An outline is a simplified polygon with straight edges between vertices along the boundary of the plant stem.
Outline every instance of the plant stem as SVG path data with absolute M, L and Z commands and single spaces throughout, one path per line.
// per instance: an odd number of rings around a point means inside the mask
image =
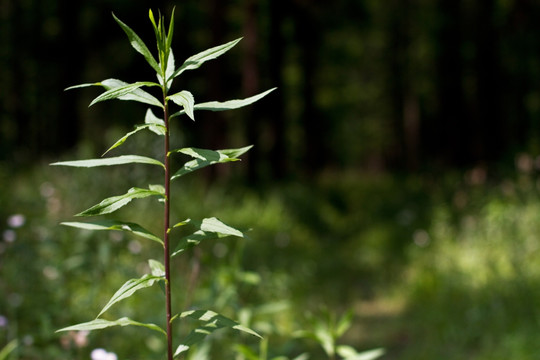
M 164 87 L 163 95 L 164 111 L 164 120 L 166 129 L 165 136 L 165 157 L 164 161 L 165 167 L 165 177 L 164 181 L 165 193 L 164 218 L 164 256 L 165 278 L 166 313 L 167 350 L 167 360 L 173 360 L 172 339 L 172 328 L 171 319 L 172 315 L 171 308 L 171 288 L 170 265 L 169 237 L 170 215 L 170 173 L 169 150 L 169 142 L 170 134 L 168 109 L 166 95 L 167 97 L 166 87 Z

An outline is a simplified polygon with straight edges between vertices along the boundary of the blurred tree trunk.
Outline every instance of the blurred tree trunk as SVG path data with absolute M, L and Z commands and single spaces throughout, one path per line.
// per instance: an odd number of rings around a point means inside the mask
M 198 114 L 201 124 L 204 147 L 216 150 L 228 147 L 227 141 L 228 131 L 228 127 L 222 112 L 201 112 Z M 225 1 L 219 0 L 208 0 L 207 5 L 209 16 L 211 47 L 220 45 L 225 43 L 226 27 L 225 15 L 227 6 Z M 224 101 L 224 79 L 226 66 L 224 64 L 225 60 L 221 59 L 218 61 L 213 61 L 205 64 L 206 78 L 206 83 L 208 87 L 208 95 L 211 100 Z M 217 166 L 213 166 L 208 169 L 209 178 L 213 178 L 217 176 L 219 172 L 227 171 L 227 167 Z
M 304 135 L 304 169 L 309 173 L 314 173 L 323 168 L 327 161 L 327 151 L 324 139 L 326 138 L 323 120 L 316 108 L 315 99 L 318 60 L 321 41 L 321 27 L 317 17 L 317 13 L 316 4 L 309 3 L 308 1 L 296 0 L 291 6 L 296 32 L 296 37 L 299 48 L 299 52 L 302 80 L 301 98 L 303 102 L 303 107 L 301 117 Z
M 15 33 L 17 28 L 16 21 L 20 21 L 20 17 L 17 16 L 17 2 L 13 0 L 4 0 L 3 4 L 0 8 L 0 43 L 4 45 L 0 49 L 0 85 L 3 91 L 2 96 L 0 96 L 0 105 L 3 110 L 0 114 L 0 159 L 6 159 L 13 158 L 11 153 L 17 141 L 17 135 L 21 126 L 16 120 L 16 112 L 19 107 L 17 103 L 21 92 L 21 85 L 15 81 L 17 75 L 16 70 L 17 62 L 15 56 L 15 48 L 17 45 Z
M 77 60 L 86 58 L 85 50 L 80 41 L 79 21 L 81 13 L 81 4 L 79 1 L 67 0 L 60 0 L 58 6 L 58 18 L 61 22 L 60 31 L 60 36 L 57 40 L 55 48 L 53 60 L 57 67 L 59 76 L 56 83 L 58 91 L 74 84 L 79 83 L 82 66 Z M 53 150 L 58 151 L 65 150 L 75 146 L 80 138 L 80 125 L 77 119 L 77 103 L 71 99 L 67 98 L 67 101 L 61 101 L 57 106 L 57 112 L 59 116 L 56 129 Z M 58 94 L 59 97 L 64 94 Z
M 477 87 L 475 113 L 475 128 L 473 133 L 476 140 L 473 144 L 473 153 L 478 160 L 494 160 L 500 158 L 502 150 L 506 148 L 507 142 L 501 131 L 502 127 L 500 112 L 500 92 L 499 85 L 500 73 L 498 63 L 498 38 L 494 24 L 495 0 L 482 0 L 477 3 L 475 18 L 476 17 L 475 45 L 476 49 L 475 68 Z
M 506 101 L 504 104 L 507 108 L 505 113 L 506 117 L 515 119 L 515 122 L 511 121 L 506 122 L 503 133 L 510 134 L 513 141 L 510 145 L 514 147 L 523 149 L 524 145 L 530 145 L 531 140 L 540 138 L 540 125 L 534 120 L 535 114 L 530 112 L 524 105 L 524 100 L 532 93 L 538 93 L 540 89 L 539 78 L 530 76 L 530 59 L 535 59 L 538 64 L 538 45 L 540 41 L 540 23 L 535 20 L 539 14 L 540 6 L 533 6 L 532 0 L 515 0 L 508 14 L 508 21 L 502 33 L 507 35 L 506 41 L 507 45 L 504 54 L 509 64 L 505 81 L 504 88 L 513 90 L 505 94 Z M 538 115 L 540 111 L 540 105 L 536 110 Z
M 273 143 L 270 153 L 270 161 L 274 178 L 281 179 L 285 176 L 288 167 L 287 160 L 285 114 L 284 84 L 282 75 L 282 71 L 284 64 L 284 52 L 285 40 L 282 31 L 282 25 L 286 11 L 285 0 L 270 0 L 270 12 L 269 59 L 269 73 L 271 81 L 270 87 L 276 87 L 278 88 L 266 102 L 266 107 L 273 139 Z
M 410 17 L 411 7 L 410 0 L 393 0 L 389 14 L 389 70 L 390 78 L 388 82 L 390 88 L 393 124 L 392 129 L 392 145 L 389 151 L 390 164 L 392 168 L 398 168 L 412 170 L 417 169 L 419 161 L 418 146 L 420 121 L 417 101 L 411 88 L 411 81 L 409 73 L 410 62 L 409 58 L 410 36 Z
M 257 53 L 258 38 L 257 19 L 258 6 L 257 5 L 257 0 L 245 0 L 245 16 L 243 33 L 244 33 L 243 45 L 244 51 L 243 72 L 242 76 L 243 80 L 243 92 L 245 97 L 254 96 L 259 90 L 259 73 Z M 251 149 L 248 155 L 248 178 L 250 182 L 255 182 L 258 180 L 259 170 L 262 155 L 259 141 L 260 137 L 261 125 L 259 117 L 255 115 L 257 107 L 251 107 L 244 110 L 246 114 L 246 120 L 247 136 L 249 144 L 255 144 L 255 147 Z
M 11 89 L 8 103 L 12 112 L 12 116 L 10 120 L 14 122 L 15 126 L 14 134 L 15 148 L 19 149 L 24 147 L 26 142 L 25 130 L 31 126 L 30 121 L 29 107 L 26 106 L 26 94 L 25 87 L 27 83 L 23 66 L 29 62 L 28 47 L 24 46 L 28 39 L 24 38 L 26 32 L 25 30 L 24 19 L 21 2 L 17 1 L 11 1 L 12 29 L 10 40 L 9 69 L 10 67 L 12 89 Z
M 462 38 L 461 31 L 461 0 L 439 0 L 440 25 L 437 42 L 438 46 L 436 62 L 437 66 L 437 86 L 438 108 L 436 119 L 436 123 L 431 125 L 429 134 L 430 148 L 447 164 L 463 165 L 468 161 L 469 148 L 472 138 L 472 130 L 469 124 L 469 120 L 464 109 L 465 104 L 462 84 L 463 78 L 463 61 L 461 55 Z

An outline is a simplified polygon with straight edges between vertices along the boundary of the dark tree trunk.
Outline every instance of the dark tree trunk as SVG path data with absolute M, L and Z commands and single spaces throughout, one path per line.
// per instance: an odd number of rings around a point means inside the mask
M 273 136 L 273 145 L 270 151 L 270 161 L 272 168 L 272 173 L 275 178 L 280 179 L 285 176 L 288 167 L 287 160 L 285 114 L 284 84 L 282 75 L 285 40 L 282 33 L 282 24 L 286 9 L 285 5 L 283 0 L 270 0 L 270 28 L 269 51 L 269 67 L 268 72 L 270 76 L 271 82 L 270 86 L 278 88 L 267 101 L 266 106 L 269 122 Z
M 436 119 L 430 130 L 430 146 L 435 154 L 441 154 L 436 156 L 447 164 L 463 165 L 469 161 L 469 146 L 471 142 L 471 131 L 467 115 L 463 110 L 465 104 L 462 83 L 463 75 L 461 51 L 461 0 L 439 0 L 439 12 L 441 19 L 440 29 L 438 34 L 437 71 L 438 77 L 437 81 L 438 109 Z
M 59 1 L 59 10 L 58 15 L 62 22 L 60 36 L 57 44 L 56 55 L 53 60 L 58 68 L 57 90 L 61 91 L 67 87 L 79 82 L 82 69 L 82 64 L 76 60 L 86 59 L 85 49 L 79 40 L 79 17 L 81 13 L 81 5 L 79 1 L 65 0 Z M 53 150 L 58 151 L 65 150 L 75 146 L 80 138 L 80 125 L 77 119 L 77 105 L 73 98 L 66 96 L 67 101 L 61 101 L 57 106 L 58 120 L 55 135 Z M 60 92 L 58 96 L 64 96 Z
M 300 55 L 299 54 L 302 76 L 302 86 L 301 93 L 303 104 L 301 119 L 304 132 L 304 170 L 308 173 L 315 173 L 326 165 L 327 155 L 325 144 L 325 130 L 322 115 L 316 111 L 315 96 L 317 84 L 316 80 L 317 76 L 317 60 L 319 56 L 320 32 L 320 25 L 318 22 L 315 6 L 303 1 L 296 1 L 292 5 L 296 34 Z
M 258 6 L 256 0 L 245 0 L 245 7 L 244 34 L 243 45 L 244 53 L 243 72 L 242 76 L 243 80 L 242 84 L 244 96 L 247 97 L 255 95 L 259 90 L 259 73 L 257 53 L 258 38 L 257 19 Z M 262 154 L 260 144 L 260 131 L 262 129 L 259 116 L 255 116 L 257 107 L 251 107 L 243 111 L 246 113 L 246 125 L 248 142 L 256 146 L 250 150 L 248 157 L 248 180 L 254 184 L 258 179 L 260 163 L 262 159 Z
M 393 144 L 389 150 L 390 164 L 392 168 L 414 170 L 418 165 L 419 115 L 417 100 L 412 92 L 409 71 L 409 60 L 410 28 L 410 0 L 395 0 L 392 4 L 393 11 L 390 12 L 389 27 L 389 75 L 388 84 L 390 88 L 393 124 L 391 136 Z
M 475 42 L 476 48 L 475 69 L 477 84 L 476 104 L 474 137 L 476 146 L 473 146 L 473 153 L 478 160 L 496 160 L 502 155 L 502 151 L 506 146 L 506 140 L 501 134 L 502 127 L 499 107 L 500 103 L 499 82 L 500 76 L 498 62 L 498 40 L 493 21 L 495 10 L 495 4 L 493 0 L 483 0 L 478 3 L 476 11 L 476 33 Z
M 198 117 L 201 125 L 204 147 L 215 150 L 221 149 L 227 147 L 228 127 L 222 112 L 199 112 Z M 220 45 L 226 42 L 225 37 L 226 33 L 226 24 L 224 15 L 226 11 L 226 2 L 221 0 L 208 0 L 209 18 L 211 41 L 211 47 Z M 207 94 L 211 100 L 224 101 L 224 72 L 226 68 L 223 58 L 218 61 L 212 61 L 205 65 Z M 217 166 L 211 166 L 207 172 L 209 175 L 210 179 L 215 178 L 219 172 L 227 171 L 227 167 Z

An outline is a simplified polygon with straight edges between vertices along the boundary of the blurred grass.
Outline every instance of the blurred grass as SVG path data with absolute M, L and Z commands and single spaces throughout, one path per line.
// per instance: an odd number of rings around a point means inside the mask
M 253 228 L 247 241 L 227 239 L 202 244 L 201 251 L 190 252 L 201 264 L 193 304 L 211 307 L 249 323 L 269 338 L 270 354 L 294 356 L 308 350 L 314 359 L 322 358 L 321 350 L 311 341 L 293 338 L 292 334 L 309 326 L 310 315 L 326 308 L 338 314 L 352 308 L 356 315 L 354 325 L 341 341 L 362 350 L 383 346 L 388 352 L 382 359 L 534 359 L 540 349 L 537 339 L 540 317 L 540 289 L 537 285 L 540 275 L 540 199 L 536 174 L 512 171 L 496 180 L 474 176 L 476 170 L 463 174 L 408 176 L 386 174 L 326 173 L 309 182 L 293 181 L 255 190 L 230 180 L 208 185 L 195 175 L 173 183 L 178 195 L 172 209 L 175 220 L 215 216 L 240 229 Z M 143 186 L 159 180 L 147 176 L 145 167 L 120 167 L 95 170 L 52 168 L 43 163 L 32 169 L 14 172 L 6 166 L 0 168 L 1 191 L 0 224 L 0 313 L 8 322 L 0 327 L 0 349 L 12 339 L 20 339 L 15 359 L 86 359 L 93 348 L 103 347 L 125 359 L 157 359 L 162 348 L 160 339 L 139 329 L 116 329 L 90 334 L 88 346 L 78 347 L 63 334 L 54 334 L 55 329 L 94 318 L 113 292 L 129 278 L 138 277 L 146 268 L 146 259 L 162 257 L 155 245 L 119 232 L 88 232 L 58 226 L 59 222 L 73 220 L 72 215 L 97 203 L 104 197 L 123 193 L 131 186 Z M 137 320 L 160 323 L 162 317 L 160 293 L 149 290 L 112 308 L 108 319 L 127 315 Z M 138 200 L 113 217 L 138 222 L 159 235 L 161 226 L 144 213 L 149 211 L 161 216 L 160 204 Z M 194 262 L 179 258 L 174 262 L 175 286 L 187 289 Z M 252 339 L 219 333 L 211 341 L 239 341 L 256 346 Z M 7 223 L 15 213 L 24 216 L 24 224 L 15 227 Z M 175 300 L 179 306 L 189 300 L 181 289 Z M 84 147 L 73 158 L 86 158 L 92 150 Z M 220 356 L 230 350 L 220 348 Z

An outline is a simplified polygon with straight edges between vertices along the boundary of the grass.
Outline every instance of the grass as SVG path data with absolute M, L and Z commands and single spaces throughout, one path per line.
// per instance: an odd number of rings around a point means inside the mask
M 309 327 L 309 315 L 327 307 L 337 314 L 352 308 L 356 315 L 353 327 L 340 341 L 362 350 L 383 346 L 388 352 L 382 359 L 416 360 L 429 359 L 534 359 L 540 350 L 537 340 L 540 317 L 540 257 L 540 195 L 534 174 L 514 172 L 503 180 L 473 181 L 467 176 L 447 174 L 443 177 L 351 174 L 325 174 L 308 184 L 291 182 L 262 190 L 222 185 L 209 190 L 204 184 L 197 185 L 195 193 L 182 193 L 172 212 L 181 219 L 182 213 L 213 215 L 242 229 L 254 225 L 249 242 L 226 239 L 203 245 L 200 257 L 201 270 L 196 280 L 198 288 L 193 300 L 196 304 L 215 303 L 218 310 L 248 322 L 269 338 L 269 354 L 295 356 L 307 350 L 316 358 L 322 358 L 321 351 L 313 341 L 293 338 L 295 331 Z M 53 332 L 59 327 L 92 317 L 107 300 L 109 289 L 118 287 L 127 276 L 137 276 L 150 254 L 145 243 L 121 233 L 89 233 L 58 227 L 58 222 L 70 219 L 71 214 L 94 204 L 97 199 L 125 191 L 123 184 L 153 181 L 120 167 L 112 170 L 108 177 L 88 177 L 84 171 L 59 170 L 43 165 L 13 174 L 7 167 L 0 167 L 0 180 L 11 187 L 0 192 L 0 231 L 0 294 L 0 313 L 9 323 L 0 326 L 0 349 L 12 339 L 20 339 L 15 355 L 22 359 L 86 358 L 96 346 L 116 352 L 121 359 L 156 358 L 162 346 L 157 338 L 108 331 L 89 335 L 88 345 L 80 347 Z M 150 296 L 127 302 L 118 316 L 125 315 L 147 321 L 159 321 L 159 316 L 146 310 L 156 300 Z M 132 218 L 142 207 L 153 206 L 137 200 L 118 217 Z M 24 215 L 23 224 L 7 224 L 14 214 Z M 160 225 L 141 219 L 149 229 L 160 229 Z M 179 279 L 178 286 L 190 286 L 191 278 Z M 177 269 L 193 269 L 193 264 L 177 263 Z M 226 335 L 217 335 L 212 343 L 227 341 Z M 205 269 L 208 262 L 218 265 L 213 273 Z M 112 262 L 116 271 L 105 276 Z M 238 314 L 238 303 L 247 310 Z M 233 351 L 232 346 L 220 352 Z

